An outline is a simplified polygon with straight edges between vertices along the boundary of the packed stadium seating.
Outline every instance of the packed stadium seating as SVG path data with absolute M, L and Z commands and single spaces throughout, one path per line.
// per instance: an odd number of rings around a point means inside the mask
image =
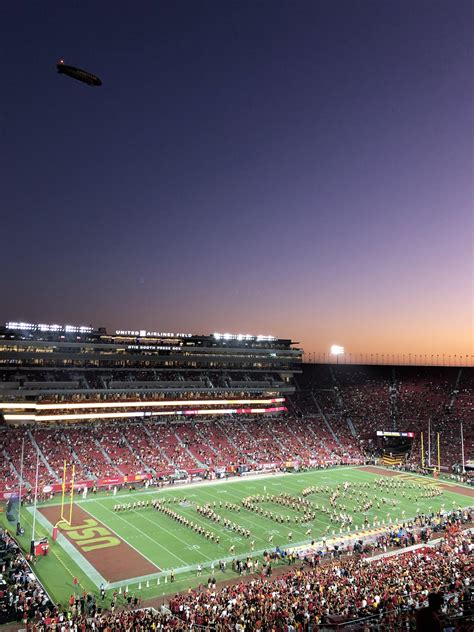
M 131 448 L 140 460 L 144 467 L 147 471 L 156 472 L 166 471 L 170 469 L 169 461 L 163 451 L 161 450 L 158 438 L 157 433 L 153 432 L 153 428 L 146 428 L 140 423 L 136 423 L 128 428 L 124 429 L 127 441 Z M 106 478 L 104 475 L 100 478 Z
M 473 391 L 474 381 L 472 369 L 461 369 L 453 367 L 404 367 L 332 365 L 309 365 L 298 378 L 299 389 L 295 395 L 297 413 L 299 408 L 307 412 L 311 409 L 323 415 L 343 445 L 357 444 L 366 455 L 376 453 L 376 430 L 414 431 L 415 435 L 408 461 L 412 463 L 421 463 L 421 450 L 420 433 L 424 432 L 425 452 L 427 448 L 428 422 L 431 430 L 432 455 L 437 451 L 437 436 L 439 432 L 441 465 L 449 473 L 453 466 L 461 462 L 461 444 L 460 421 L 464 424 L 465 461 L 472 457 L 474 448 L 474 416 Z M 433 465 L 438 463 L 434 456 Z
M 43 588 L 31 573 L 31 569 L 15 541 L 4 531 L 0 528 L 0 558 L 2 571 L 0 575 L 0 625 L 13 620 L 18 621 L 40 619 L 47 617 L 54 607 Z
M 238 470 L 292 466 L 317 467 L 335 464 L 361 463 L 381 450 L 376 438 L 376 430 L 395 430 L 416 432 L 404 467 L 418 469 L 421 462 L 420 432 L 424 432 L 426 459 L 428 423 L 430 427 L 433 464 L 438 433 L 442 467 L 447 474 L 461 459 L 461 421 L 463 425 L 465 461 L 474 459 L 473 371 L 451 367 L 400 367 L 332 365 L 307 365 L 297 379 L 297 391 L 286 400 L 288 412 L 278 415 L 201 417 L 169 417 L 158 422 L 145 420 L 112 420 L 68 425 L 0 426 L 0 494 L 18 490 L 23 445 L 23 487 L 30 503 L 39 448 L 39 489 L 60 483 L 64 461 L 75 463 L 76 481 L 96 482 L 143 473 L 155 478 L 178 471 L 201 472 L 223 468 Z M 34 618 L 37 631 L 61 628 L 61 623 L 71 620 L 77 629 L 114 630 L 190 630 L 192 625 L 211 626 L 217 631 L 253 629 L 301 632 L 350 619 L 364 618 L 363 630 L 415 629 L 415 611 L 424 606 L 429 592 L 441 590 L 448 595 L 443 614 L 460 630 L 471 605 L 469 577 L 474 547 L 473 536 L 450 528 L 447 538 L 434 549 L 420 549 L 369 563 L 359 553 L 369 551 L 369 546 L 333 560 L 328 552 L 308 555 L 304 561 L 273 578 L 269 563 L 260 576 L 233 586 L 193 591 L 173 597 L 163 611 L 121 609 L 107 614 L 93 598 L 78 598 L 69 609 L 52 605 L 34 578 L 12 539 L 1 533 L 0 544 L 9 554 L 0 582 L 0 620 Z M 263 374 L 258 379 L 243 372 L 181 372 L 148 370 L 97 372 L 93 368 L 72 373 L 53 370 L 46 372 L 0 373 L 0 394 L 47 386 L 48 392 L 38 396 L 37 402 L 104 402 L 160 400 L 166 395 L 158 390 L 149 391 L 146 382 L 161 383 L 165 390 L 178 382 L 187 389 L 175 397 L 202 398 L 203 389 L 220 389 L 220 397 L 235 397 L 235 387 L 247 394 L 257 383 L 275 385 L 276 376 Z M 390 545 L 402 548 L 420 542 L 407 528 L 402 538 L 393 532 L 379 538 L 376 553 L 383 554 Z M 64 389 L 81 392 L 65 394 Z
M 265 553 L 260 574 L 240 583 L 217 587 L 215 581 L 225 579 L 225 573 L 210 577 L 206 587 L 174 595 L 162 609 L 131 609 L 140 602 L 136 596 L 129 594 L 124 601 L 125 607 L 116 607 L 116 599 L 110 596 L 111 611 L 105 611 L 95 596 L 87 594 L 72 596 L 69 605 L 51 604 L 40 587 L 29 577 L 27 565 L 8 536 L 1 535 L 13 554 L 9 563 L 9 588 L 20 597 L 9 602 L 0 596 L 0 604 L 4 606 L 4 616 L 30 622 L 29 629 L 38 632 L 61 629 L 62 623 L 67 622 L 68 629 L 88 630 L 143 631 L 152 629 L 186 631 L 195 629 L 220 631 L 271 630 L 277 632 L 306 632 L 322 629 L 340 629 L 347 622 L 352 631 L 443 629 L 439 627 L 422 627 L 428 621 L 446 625 L 453 630 L 468 630 L 472 617 L 472 590 L 470 572 L 474 547 L 474 536 L 461 526 L 473 520 L 470 511 L 453 513 L 441 522 L 435 517 L 426 519 L 421 532 L 406 530 L 402 539 L 395 531 L 379 539 L 376 549 L 369 550 L 360 545 L 347 552 L 322 549 L 301 559 L 289 557 L 287 566 L 277 568 L 273 578 L 275 554 Z M 411 544 L 429 541 L 431 520 L 438 530 L 445 533 L 439 544 L 432 546 L 420 544 L 417 548 L 405 550 Z M 371 559 L 366 555 L 386 550 L 387 544 L 397 546 L 399 553 L 390 557 L 380 554 Z M 428 608 L 428 594 L 440 594 L 440 609 L 434 612 Z
M 111 462 L 107 460 L 106 456 L 100 447 L 95 441 L 93 429 L 90 430 L 82 428 L 70 428 L 68 427 L 63 429 L 63 434 L 65 441 L 65 449 L 62 455 L 63 460 L 70 462 L 72 457 L 73 462 L 83 470 L 87 472 L 86 479 L 90 479 L 94 480 L 102 478 L 112 477 L 117 474 L 117 469 Z
M 281 419 L 210 420 L 193 424 L 172 423 L 151 424 L 116 422 L 90 424 L 86 427 L 36 428 L 27 431 L 16 428 L 2 429 L 0 436 L 4 458 L 1 492 L 17 488 L 21 466 L 21 442 L 24 437 L 25 452 L 23 476 L 27 488 L 34 488 L 37 445 L 40 451 L 39 487 L 60 482 L 64 461 L 75 463 L 76 481 L 92 481 L 147 472 L 156 475 L 181 470 L 243 465 L 253 468 L 266 464 L 280 466 L 291 460 L 315 466 L 325 464 L 362 461 L 363 456 L 355 445 L 337 443 L 325 426 L 317 419 L 294 419 L 286 417 Z
M 416 431 L 407 462 L 410 467 L 421 463 L 420 432 L 424 432 L 426 461 L 428 428 L 430 423 L 432 465 L 436 464 L 436 440 L 439 432 L 441 464 L 448 473 L 461 459 L 460 421 L 463 421 L 465 461 L 474 457 L 474 419 L 472 397 L 474 382 L 472 371 L 450 367 L 363 367 L 343 365 L 307 365 L 298 379 L 298 391 L 287 401 L 288 413 L 273 418 L 229 417 L 191 420 L 187 424 L 172 418 L 160 424 L 122 421 L 52 428 L 46 425 L 26 429 L 7 427 L 0 428 L 0 447 L 2 454 L 0 493 L 17 487 L 20 469 L 21 443 L 24 438 L 24 478 L 26 490 L 34 485 L 37 445 L 41 452 L 39 479 L 41 485 L 56 483 L 60 480 L 64 460 L 75 463 L 77 480 L 95 480 L 145 472 L 156 473 L 227 465 L 252 467 L 263 464 L 297 461 L 310 466 L 325 464 L 362 462 L 364 458 L 377 453 L 376 430 Z M 128 395 L 104 392 L 87 397 L 84 393 L 71 396 L 73 401 L 117 401 L 162 398 L 162 393 L 135 393 Z M 47 373 L 48 380 L 65 381 L 59 370 Z M 108 379 L 89 372 L 86 377 L 104 381 Z M 221 381 L 228 383 L 231 378 L 216 374 Z M 139 371 L 131 383 L 144 376 Z M 80 382 L 84 379 L 78 372 L 74 377 Z M 206 374 L 197 381 L 210 381 Z M 183 377 L 164 372 L 163 376 Z M 245 373 L 237 374 L 244 382 Z M 15 382 L 20 378 L 12 373 Z

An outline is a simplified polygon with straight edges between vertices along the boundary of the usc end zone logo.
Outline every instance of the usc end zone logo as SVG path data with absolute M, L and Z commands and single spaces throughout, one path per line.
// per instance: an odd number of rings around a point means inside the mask
M 75 542 L 75 544 L 85 552 L 116 546 L 121 544 L 121 540 L 115 536 L 105 527 L 92 518 L 86 518 L 82 524 L 76 525 L 60 525 L 60 530 L 67 533 L 68 538 Z

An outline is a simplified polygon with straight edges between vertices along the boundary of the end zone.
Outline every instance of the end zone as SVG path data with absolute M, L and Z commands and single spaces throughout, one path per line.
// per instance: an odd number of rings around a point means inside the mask
M 74 508 L 74 523 L 70 526 L 64 522 L 58 525 L 59 531 L 81 556 L 91 565 L 110 583 L 153 574 L 162 570 L 147 559 L 110 529 L 75 503 Z M 52 526 L 59 521 L 60 506 L 47 506 L 37 509 Z
M 460 485 L 454 482 L 447 481 L 438 478 L 436 481 L 430 479 L 415 472 L 393 470 L 389 470 L 383 467 L 375 466 L 363 466 L 357 469 L 371 473 L 376 475 L 390 477 L 402 477 L 407 475 L 411 478 L 415 477 L 429 484 L 445 490 L 454 493 L 468 497 L 474 497 L 474 490 L 465 485 Z

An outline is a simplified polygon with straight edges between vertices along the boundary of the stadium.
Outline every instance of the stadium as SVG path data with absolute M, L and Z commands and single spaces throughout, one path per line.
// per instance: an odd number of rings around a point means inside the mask
M 0 411 L 2 563 L 1 620 L 13 630 L 91 629 L 236 630 L 414 629 L 430 593 L 442 594 L 441 614 L 453 629 L 468 629 L 473 619 L 471 594 L 474 445 L 472 399 L 474 370 L 464 367 L 306 363 L 297 342 L 266 335 L 215 333 L 208 335 L 140 330 L 107 331 L 103 328 L 10 322 L 0 329 Z

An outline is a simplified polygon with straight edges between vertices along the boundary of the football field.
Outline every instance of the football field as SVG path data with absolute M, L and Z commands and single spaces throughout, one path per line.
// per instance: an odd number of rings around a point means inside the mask
M 318 544 L 324 536 L 328 543 L 341 542 L 357 533 L 363 537 L 423 513 L 472 505 L 472 490 L 442 481 L 376 468 L 336 468 L 325 470 L 234 479 L 133 492 L 122 490 L 115 497 L 104 493 L 74 500 L 71 526 L 60 524 L 58 541 L 51 542 L 52 529 L 60 514 L 58 502 L 46 503 L 37 509 L 36 538 L 46 534 L 50 539 L 49 555 L 37 559 L 35 570 L 54 600 L 64 603 L 74 591 L 73 576 L 78 578 L 81 590 L 97 593 L 100 584 L 106 584 L 108 595 L 125 589 L 146 599 L 181 590 L 207 580 L 213 574 L 220 580 L 237 576 L 230 568 L 234 557 L 260 559 L 265 550 L 309 545 L 313 539 Z M 22 521 L 26 531 L 21 543 L 27 548 L 31 537 L 32 508 L 23 508 Z M 226 561 L 226 571 L 221 571 L 218 564 Z

